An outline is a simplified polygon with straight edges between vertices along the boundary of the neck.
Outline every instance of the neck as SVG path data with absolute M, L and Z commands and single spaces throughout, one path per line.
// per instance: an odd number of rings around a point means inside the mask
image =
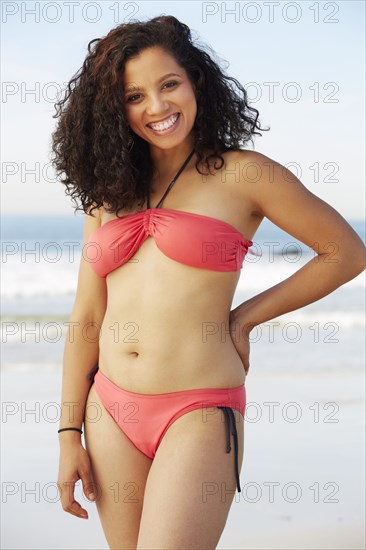
M 153 181 L 160 181 L 164 182 L 168 179 L 172 179 L 183 163 L 191 152 L 194 147 L 193 141 L 189 141 L 173 149 L 163 149 L 155 147 L 150 147 L 150 153 L 154 169 Z M 195 158 L 193 154 L 191 161 Z

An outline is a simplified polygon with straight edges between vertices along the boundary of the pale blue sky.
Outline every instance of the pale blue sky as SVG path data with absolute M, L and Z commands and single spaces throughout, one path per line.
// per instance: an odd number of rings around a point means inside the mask
M 74 19 L 70 21 L 70 8 L 63 2 L 2 2 L 2 204 L 2 213 L 67 214 L 72 212 L 71 200 L 64 195 L 64 185 L 52 182 L 54 175 L 52 168 L 48 168 L 50 137 L 56 121 L 52 118 L 55 89 L 51 82 L 62 87 L 80 67 L 86 55 L 87 44 L 91 39 L 104 36 L 119 23 L 133 19 L 145 19 L 161 14 L 172 14 L 189 26 L 200 41 L 210 45 L 221 59 L 228 62 L 227 73 L 244 84 L 257 83 L 248 87 L 249 98 L 258 99 L 251 104 L 259 110 L 262 126 L 271 126 L 271 130 L 255 137 L 254 148 L 283 164 L 295 163 L 301 170 L 288 166 L 311 191 L 329 203 L 347 218 L 364 218 L 365 161 L 364 154 L 365 141 L 364 126 L 365 114 L 364 1 L 348 1 L 336 2 L 131 2 L 74 2 Z M 292 99 L 296 90 L 301 94 L 299 101 L 291 102 L 282 95 L 289 83 L 297 83 L 287 89 Z M 269 83 L 276 83 L 274 101 L 269 98 Z M 35 182 L 35 176 L 25 172 L 34 170 L 37 162 L 39 181 Z M 37 21 L 31 12 L 38 3 Z M 26 91 L 37 88 L 37 97 Z M 236 7 L 236 14 L 224 13 L 224 5 L 228 13 Z

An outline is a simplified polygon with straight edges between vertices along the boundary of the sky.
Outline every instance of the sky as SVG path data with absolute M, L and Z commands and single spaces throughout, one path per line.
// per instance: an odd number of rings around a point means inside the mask
M 333 206 L 347 219 L 364 219 L 365 215 L 365 80 L 364 33 L 365 3 L 361 1 L 314 2 L 308 1 L 201 2 L 197 1 L 141 2 L 80 1 L 76 2 L 1 2 L 2 39 L 1 162 L 2 173 L 1 194 L 3 214 L 33 214 L 37 216 L 73 213 L 71 199 L 65 195 L 64 186 L 55 180 L 55 173 L 50 163 L 51 134 L 56 124 L 54 105 L 62 89 L 78 70 L 86 57 L 88 42 L 94 38 L 101 38 L 120 23 L 135 19 L 144 20 L 162 14 L 171 14 L 189 26 L 195 39 L 213 49 L 227 74 L 236 78 L 247 89 L 250 105 L 258 109 L 262 126 L 272 128 L 261 136 L 255 136 L 254 149 L 288 167 L 309 190 Z

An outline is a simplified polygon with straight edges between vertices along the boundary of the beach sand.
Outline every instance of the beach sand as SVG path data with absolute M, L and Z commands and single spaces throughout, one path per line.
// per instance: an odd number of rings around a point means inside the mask
M 240 476 L 242 493 L 236 492 L 225 529 L 217 548 L 222 550 L 247 549 L 330 549 L 365 549 L 364 519 L 365 515 L 364 487 L 365 376 L 359 368 L 332 369 L 328 368 L 294 373 L 278 370 L 274 373 L 256 371 L 253 365 L 246 380 L 247 396 L 244 461 Z M 80 481 L 76 489 L 76 498 L 83 502 L 89 513 L 89 521 L 81 520 L 62 511 L 56 488 L 58 465 L 58 405 L 61 385 L 61 370 L 59 365 L 3 365 L 1 374 L 3 411 L 2 438 L 2 486 L 1 547 L 5 549 L 108 549 L 95 506 L 82 496 Z

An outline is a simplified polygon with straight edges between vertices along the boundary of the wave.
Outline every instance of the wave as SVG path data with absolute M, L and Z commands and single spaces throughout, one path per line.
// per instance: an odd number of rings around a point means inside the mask
M 62 256 L 55 261 L 38 257 L 28 258 L 26 263 L 19 253 L 10 257 L 2 266 L 1 293 L 3 298 L 24 298 L 68 296 L 72 296 L 76 291 L 79 265 L 82 251 L 74 251 L 73 257 Z M 251 294 L 265 290 L 289 277 L 309 261 L 308 257 L 303 256 L 300 261 L 292 262 L 282 257 L 253 257 L 256 261 L 250 260 L 246 256 L 237 286 L 236 292 L 240 294 Z M 342 286 L 349 288 L 365 288 L 365 277 L 361 274 Z

